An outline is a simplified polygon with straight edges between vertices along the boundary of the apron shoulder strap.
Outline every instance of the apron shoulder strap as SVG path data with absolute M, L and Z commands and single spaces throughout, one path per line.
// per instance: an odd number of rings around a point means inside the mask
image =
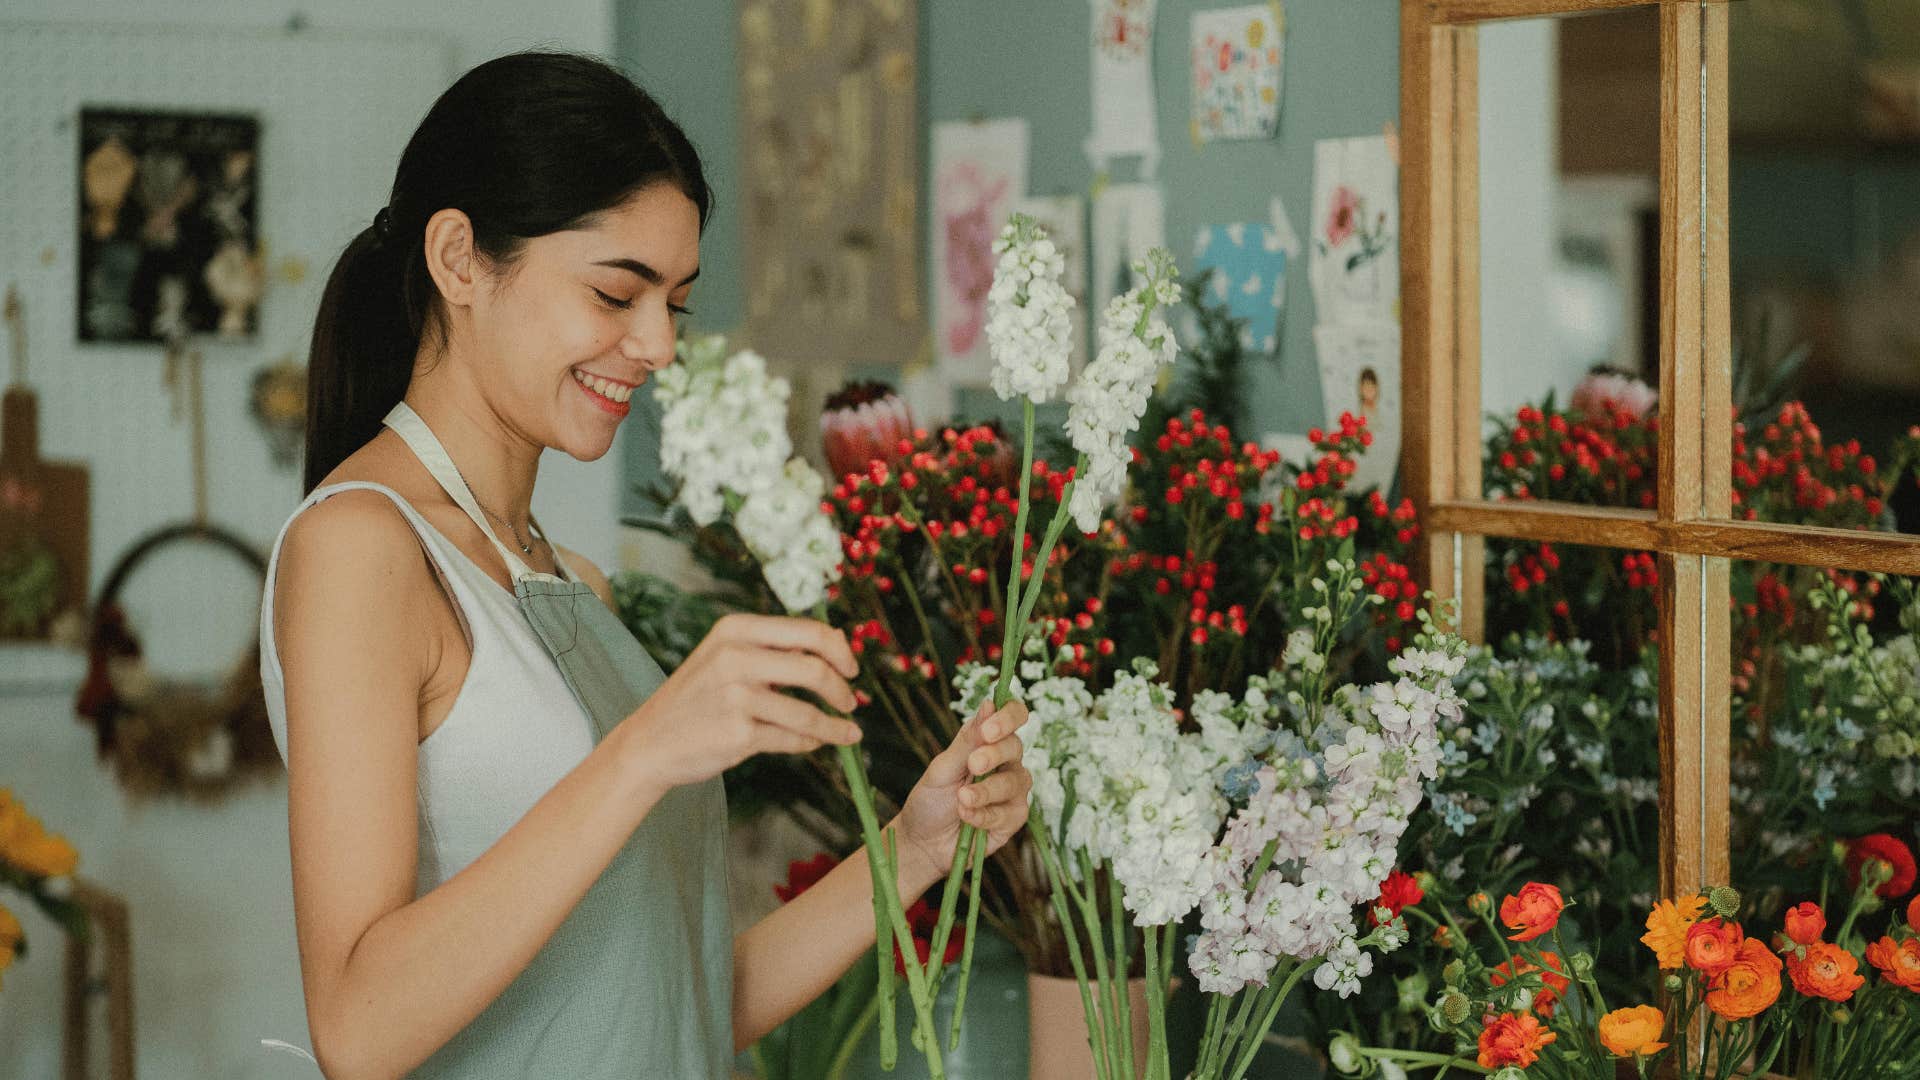
M 441 443 L 419 416 L 405 401 L 400 401 L 384 418 L 383 423 L 394 430 L 403 439 L 447 493 L 476 524 L 505 562 L 511 578 L 516 582 L 525 577 L 537 576 L 526 563 L 504 545 L 484 519 L 475 499 Z

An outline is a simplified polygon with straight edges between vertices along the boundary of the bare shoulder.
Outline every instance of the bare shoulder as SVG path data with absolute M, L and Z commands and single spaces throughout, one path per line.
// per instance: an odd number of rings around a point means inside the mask
M 305 510 L 286 528 L 275 576 L 274 630 L 284 664 L 320 637 L 337 638 L 350 626 L 349 640 L 384 642 L 386 647 L 403 647 L 399 658 L 426 659 L 420 621 L 407 616 L 435 585 L 418 538 L 398 507 L 380 492 L 362 489 L 336 493 Z
M 554 549 L 566 566 L 578 579 L 587 583 L 597 596 L 617 615 L 618 609 L 613 597 L 609 580 L 603 572 L 590 560 L 568 548 L 555 543 Z

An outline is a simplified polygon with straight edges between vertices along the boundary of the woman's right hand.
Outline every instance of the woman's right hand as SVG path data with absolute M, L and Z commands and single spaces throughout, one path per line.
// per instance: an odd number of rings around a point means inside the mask
M 831 706 L 850 713 L 857 703 L 848 680 L 858 674 L 858 664 L 844 634 L 824 623 L 803 617 L 736 615 L 723 616 L 687 658 L 620 726 L 631 731 L 634 765 L 661 790 L 707 779 L 757 753 L 807 753 L 825 744 L 851 744 L 860 740 L 860 728 L 851 721 L 829 715 L 813 704 L 780 692 L 781 687 L 801 688 Z

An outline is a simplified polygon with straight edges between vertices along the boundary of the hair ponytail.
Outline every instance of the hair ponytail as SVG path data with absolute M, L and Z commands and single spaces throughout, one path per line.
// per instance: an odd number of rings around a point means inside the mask
M 310 492 L 346 458 L 376 435 L 387 412 L 403 398 L 422 348 L 445 346 L 445 316 L 421 249 L 426 221 L 443 208 L 461 209 L 473 223 L 475 250 L 495 267 L 507 268 L 531 238 L 574 227 L 654 183 L 670 182 L 695 202 L 703 229 L 711 209 L 711 194 L 693 145 L 653 98 L 604 61 L 580 54 L 535 50 L 495 58 L 467 72 L 434 103 L 402 153 L 386 211 L 386 228 L 367 227 L 346 246 L 325 285 L 310 345 L 304 492 Z

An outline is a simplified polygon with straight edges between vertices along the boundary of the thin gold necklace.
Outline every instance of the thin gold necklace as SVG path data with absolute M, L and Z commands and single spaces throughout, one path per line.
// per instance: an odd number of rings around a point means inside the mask
M 479 502 L 477 496 L 472 493 L 470 483 L 467 483 L 455 464 L 454 470 L 468 490 L 469 495 L 474 499 L 475 505 L 479 506 L 482 512 L 508 528 L 521 552 L 530 555 L 533 549 L 530 543 L 523 539 L 511 521 L 495 513 Z

